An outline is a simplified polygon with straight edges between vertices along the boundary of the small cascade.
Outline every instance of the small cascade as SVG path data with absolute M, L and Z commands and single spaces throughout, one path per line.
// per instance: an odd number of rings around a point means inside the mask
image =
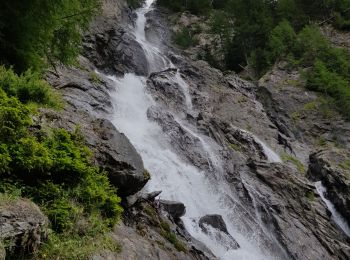
M 327 191 L 325 187 L 323 185 L 321 181 L 317 182 L 316 181 L 315 186 L 317 191 L 326 205 L 329 211 L 331 212 L 333 221 L 337 224 L 340 229 L 349 237 L 350 237 L 350 228 L 346 221 L 345 220 L 341 215 L 335 208 L 332 202 L 326 198 L 325 193 L 326 195 Z
M 243 259 L 251 260 L 280 259 L 279 253 L 273 254 L 267 252 L 260 247 L 259 242 L 256 238 L 264 231 L 260 228 L 256 234 L 245 234 L 236 216 L 237 208 L 244 212 L 245 208 L 233 192 L 225 180 L 223 166 L 220 158 L 218 145 L 207 137 L 200 134 L 198 130 L 189 124 L 179 115 L 173 114 L 175 120 L 187 133 L 197 140 L 208 161 L 209 170 L 201 170 L 187 162 L 173 148 L 166 135 L 158 124 L 148 119 L 147 113 L 150 108 L 158 105 L 147 91 L 147 78 L 130 73 L 120 78 L 110 77 L 115 83 L 116 89 L 112 95 L 115 106 L 115 112 L 112 120 L 118 130 L 126 135 L 133 144 L 142 157 L 146 168 L 151 172 L 151 179 L 146 187 L 149 191 L 162 190 L 161 199 L 180 201 L 186 205 L 186 214 L 182 219 L 186 229 L 193 237 L 202 242 L 220 259 L 226 260 Z M 144 50 L 149 62 L 150 73 L 164 70 L 174 66 L 163 53 L 161 49 L 148 41 L 145 33 L 146 15 L 152 8 L 153 0 L 147 0 L 144 6 L 137 11 L 138 16 L 134 33 L 136 39 Z M 220 214 L 227 226 L 228 232 L 239 245 L 238 249 L 232 247 L 232 242 L 226 233 L 208 228 L 209 232 L 204 232 L 199 223 L 202 216 Z M 175 81 L 182 89 L 186 102 L 185 110 L 189 113 L 194 113 L 189 87 L 178 70 L 174 77 Z M 278 161 L 279 157 L 270 149 L 260 141 L 268 157 L 273 161 Z M 247 211 L 239 214 L 249 214 Z
M 263 149 L 264 152 L 267 157 L 267 158 L 269 162 L 282 163 L 282 161 L 279 155 L 275 152 L 267 145 L 257 137 L 253 135 L 252 135 L 255 141 L 260 144 Z

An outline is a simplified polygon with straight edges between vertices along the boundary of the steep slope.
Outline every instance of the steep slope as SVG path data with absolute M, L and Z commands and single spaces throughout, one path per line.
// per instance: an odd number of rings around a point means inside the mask
M 60 114 L 43 110 L 41 122 L 69 128 L 79 122 L 90 147 L 94 150 L 96 162 L 106 169 L 123 196 L 126 211 L 123 222 L 112 235 L 122 246 L 119 256 L 111 252 L 103 252 L 94 259 L 207 259 L 350 259 L 349 239 L 334 221 L 313 182 L 321 181 L 329 191 L 326 195 L 344 217 L 349 220 L 349 170 L 346 166 L 349 126 L 340 116 L 330 122 L 322 117 L 315 94 L 293 84 L 299 76 L 278 66 L 261 80 L 258 86 L 241 79 L 233 74 L 225 75 L 202 61 L 192 61 L 171 45 L 167 11 L 160 11 L 152 6 L 153 1 L 146 1 L 146 5 L 135 13 L 129 9 L 124 1 L 105 1 L 103 14 L 98 17 L 85 37 L 84 56 L 80 60 L 80 68 L 61 68 L 47 76 L 49 80 L 63 95 L 68 104 Z M 161 199 L 181 201 L 187 211 L 174 215 L 172 202 L 153 200 L 156 195 L 148 193 L 162 189 Z M 327 153 L 312 153 L 317 147 L 320 133 L 328 144 L 321 149 L 340 151 L 341 158 Z M 333 136 L 337 137 L 342 147 L 332 147 Z M 150 171 L 151 179 L 143 190 L 138 193 L 150 177 L 143 167 Z M 311 153 L 309 170 L 306 174 Z

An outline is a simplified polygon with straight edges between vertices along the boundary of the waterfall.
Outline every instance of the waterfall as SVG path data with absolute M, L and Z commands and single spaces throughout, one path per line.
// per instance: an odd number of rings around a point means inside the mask
M 323 186 L 321 181 L 317 182 L 316 181 L 315 186 L 317 191 L 326 205 L 328 209 L 331 213 L 331 216 L 333 220 L 342 231 L 350 238 L 350 228 L 345 220 L 341 215 L 335 208 L 333 204 L 330 200 L 327 199 L 325 195 L 327 191 L 325 187 Z
M 120 78 L 110 77 L 115 83 L 116 89 L 112 95 L 115 108 L 113 122 L 119 131 L 123 133 L 128 137 L 142 157 L 146 168 L 151 174 L 151 179 L 146 187 L 149 191 L 162 190 L 161 199 L 180 201 L 186 205 L 186 214 L 182 219 L 186 229 L 193 237 L 202 242 L 212 251 L 217 258 L 230 260 L 239 259 L 255 260 L 270 259 L 280 259 L 260 248 L 255 234 L 245 234 L 241 232 L 240 224 L 235 215 L 236 207 L 245 208 L 235 196 L 224 179 L 222 165 L 218 153 L 218 147 L 207 137 L 202 135 L 193 127 L 189 125 L 178 115 L 174 115 L 175 120 L 190 134 L 198 140 L 210 163 L 211 167 L 209 174 L 186 162 L 172 148 L 167 136 L 158 124 L 148 119 L 147 112 L 150 107 L 157 105 L 151 95 L 147 93 L 146 87 L 147 78 L 130 73 Z M 161 49 L 148 41 L 145 32 L 146 19 L 145 15 L 152 9 L 153 0 L 147 0 L 143 7 L 136 12 L 138 16 L 134 32 L 136 40 L 140 43 L 148 59 L 150 72 L 161 71 L 169 67 L 174 67 L 167 57 L 162 53 Z M 228 231 L 240 245 L 239 249 L 229 249 L 229 242 L 217 239 L 209 234 L 204 233 L 199 226 L 199 218 L 209 214 L 218 214 L 222 216 L 227 225 Z M 186 110 L 190 113 L 193 109 L 189 87 L 178 71 L 174 78 L 184 93 L 186 104 Z

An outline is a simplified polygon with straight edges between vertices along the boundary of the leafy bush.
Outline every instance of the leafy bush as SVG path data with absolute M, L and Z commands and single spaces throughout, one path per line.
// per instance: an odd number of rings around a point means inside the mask
M 52 107 L 60 107 L 60 100 L 58 95 L 47 82 L 42 79 L 39 73 L 32 72 L 31 70 L 25 71 L 22 75 L 18 76 L 12 69 L 7 69 L 3 66 L 0 66 L 0 87 L 5 91 L 8 96 L 12 97 L 16 97 L 23 103 L 28 103 L 32 102 Z
M 32 67 L 35 70 L 39 70 L 58 61 L 67 64 L 72 64 L 80 50 L 80 45 L 82 37 L 82 30 L 86 29 L 92 17 L 98 9 L 99 1 L 95 0 L 58 0 L 54 1 L 40 0 L 35 1 L 7 0 L 3 0 L 2 8 L 0 10 L 0 41 L 0 62 L 10 65 L 13 65 L 16 71 L 22 72 Z
M 8 97 L 4 91 L 0 88 L 0 179 L 0 192 L 8 194 L 17 187 L 21 187 L 22 195 L 30 198 L 40 206 L 49 218 L 53 230 L 66 241 L 70 243 L 81 243 L 81 241 L 90 241 L 92 236 L 106 232 L 116 223 L 122 211 L 120 204 L 121 199 L 117 195 L 116 189 L 111 186 L 105 172 L 101 171 L 91 163 L 91 153 L 85 145 L 81 134 L 78 128 L 75 132 L 70 133 L 63 129 L 56 129 L 36 131 L 31 130 L 32 122 L 28 105 L 23 104 L 15 97 Z M 77 228 L 82 221 L 86 223 L 82 228 Z M 49 246 L 53 251 L 55 249 Z
M 174 39 L 175 43 L 183 49 L 186 49 L 190 47 L 196 43 L 195 39 L 193 37 L 190 29 L 186 27 L 185 26 L 182 30 L 175 34 Z
M 174 0 L 170 1 L 166 0 L 157 0 L 157 4 L 164 6 L 176 12 L 187 10 L 194 14 L 206 14 L 211 8 L 211 1 L 209 0 Z
M 273 64 L 276 60 L 286 55 L 292 50 L 293 50 L 294 46 L 295 45 L 297 36 L 294 30 L 287 20 L 284 20 L 281 22 L 275 27 L 270 36 L 268 44 L 269 58 L 269 64 Z

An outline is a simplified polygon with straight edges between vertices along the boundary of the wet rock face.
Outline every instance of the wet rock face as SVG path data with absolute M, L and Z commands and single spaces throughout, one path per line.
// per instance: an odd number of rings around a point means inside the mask
M 295 171 L 284 165 L 276 164 L 270 164 L 259 162 L 251 162 L 250 166 L 254 176 L 244 176 L 245 186 L 250 197 L 254 198 L 259 219 L 265 224 L 268 229 L 276 234 L 276 238 L 281 244 L 285 251 L 287 257 L 293 259 L 346 259 L 350 257 L 350 246 L 347 244 L 346 239 L 338 228 L 331 220 L 329 213 L 322 200 L 318 195 L 314 185 Z M 299 240 L 299 244 L 294 242 Z M 255 196 L 259 193 L 259 197 Z
M 34 203 L 24 199 L 16 201 L 9 202 L 4 205 L 0 205 L 0 241 L 10 241 L 16 245 L 16 246 L 11 253 L 15 256 L 24 253 L 30 253 L 38 249 L 41 244 L 46 240 L 48 230 L 49 222 L 47 218 Z M 1 258 L 1 254 L 5 254 L 4 250 L 0 248 L 0 260 Z
M 160 203 L 162 209 L 168 213 L 174 220 L 178 220 L 181 217 L 185 215 L 186 211 L 185 205 L 184 204 L 180 202 L 163 200 L 159 200 L 158 202 Z
M 218 230 L 227 234 L 229 234 L 227 228 L 227 227 L 221 215 L 206 215 L 199 220 L 199 225 L 205 233 L 206 232 L 207 232 L 205 225 L 209 225 Z
M 118 188 L 118 194 L 124 197 L 135 193 L 141 189 L 149 180 L 149 176 L 144 168 L 142 159 L 128 139 L 125 135 L 119 132 L 109 120 L 105 119 L 113 109 L 109 93 L 114 90 L 114 86 L 113 82 L 101 74 L 97 74 L 93 72 L 94 66 L 86 60 L 81 57 L 81 64 L 86 70 L 62 68 L 48 75 L 48 80 L 62 95 L 66 103 L 64 110 L 59 112 L 47 110 L 42 110 L 41 117 L 38 121 L 38 125 L 45 124 L 52 126 L 64 128 L 73 132 L 78 124 L 89 148 L 93 151 L 95 163 L 107 171 L 111 182 Z
M 327 188 L 327 192 L 326 196 L 334 205 L 337 210 L 344 218 L 350 226 L 350 170 L 344 169 L 340 167 L 341 163 L 345 161 L 347 157 L 334 151 L 328 151 L 322 151 L 314 153 L 310 155 L 310 164 L 308 174 L 311 179 L 315 181 L 322 181 L 323 185 Z
M 94 35 L 90 35 L 86 37 L 84 42 L 85 56 L 91 60 L 97 68 L 108 74 L 113 74 L 122 75 L 125 73 L 133 72 L 139 75 L 147 75 L 149 70 L 148 66 L 148 62 L 144 52 L 141 46 L 130 33 L 121 28 L 117 30 L 114 29 Z
M 236 240 L 230 235 L 228 231 L 225 223 L 221 215 L 206 215 L 199 220 L 199 225 L 203 232 L 209 235 L 209 236 L 213 236 L 213 238 L 220 242 L 227 247 L 227 250 L 233 249 L 237 249 L 240 247 Z M 211 227 L 215 230 L 212 230 L 207 227 Z
M 165 104 L 175 110 L 182 111 L 186 105 L 186 98 L 183 90 L 175 78 L 177 71 L 176 69 L 169 69 L 162 72 L 156 73 L 152 73 L 147 83 L 147 88 L 157 102 Z
M 144 202 L 137 202 L 132 208 L 126 209 L 125 213 L 124 222 L 115 227 L 112 237 L 121 245 L 122 251 L 117 255 L 117 259 L 128 260 L 137 260 L 141 259 L 150 260 L 158 259 L 161 260 L 165 259 L 202 260 L 212 260 L 216 259 L 206 248 L 197 246 L 196 241 L 192 241 L 191 237 L 186 237 L 179 231 L 179 227 L 174 223 L 172 218 L 162 214 L 162 212 L 158 206 L 159 202 Z M 164 202 L 168 204 L 171 202 Z M 169 240 L 171 234 L 171 239 Z

